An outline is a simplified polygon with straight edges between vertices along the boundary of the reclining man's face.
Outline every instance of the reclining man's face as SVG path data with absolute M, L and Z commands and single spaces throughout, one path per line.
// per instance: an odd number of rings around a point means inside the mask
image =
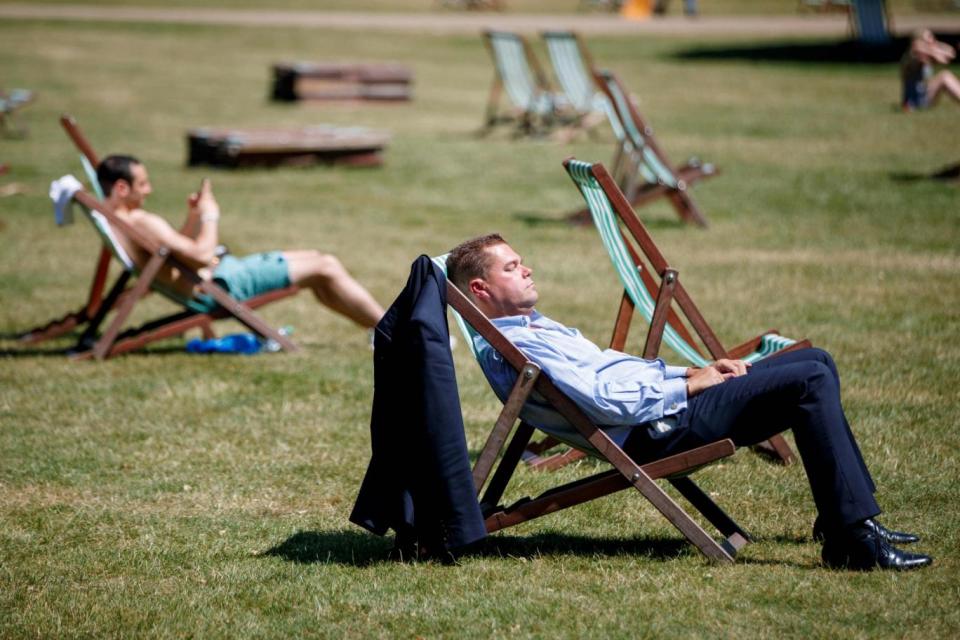
M 521 257 L 508 244 L 496 244 L 485 249 L 490 259 L 485 278 L 476 278 L 470 282 L 470 290 L 482 310 L 490 317 L 499 317 L 521 315 L 530 315 L 538 299 L 538 293 L 532 278 L 532 270 L 523 265 Z
M 131 209 L 138 209 L 143 207 L 147 196 L 152 193 L 152 187 L 145 167 L 141 164 L 135 164 L 131 166 L 132 181 L 130 182 L 123 180 L 118 181 L 113 189 L 120 185 L 124 185 L 125 193 L 120 194 L 126 208 Z

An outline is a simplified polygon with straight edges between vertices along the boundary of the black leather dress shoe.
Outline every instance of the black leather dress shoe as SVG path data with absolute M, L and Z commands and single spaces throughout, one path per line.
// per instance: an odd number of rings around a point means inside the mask
M 828 536 L 823 546 L 822 557 L 824 564 L 831 568 L 869 571 L 874 569 L 899 570 L 915 569 L 932 563 L 932 557 L 922 554 L 907 552 L 896 548 L 866 525 L 859 525 L 850 528 L 839 534 Z
M 863 521 L 863 525 L 870 529 L 890 544 L 909 544 L 917 542 L 921 539 L 918 536 L 910 533 L 895 531 L 888 529 L 874 519 L 871 518 Z M 813 531 L 813 539 L 819 542 L 823 542 L 826 536 L 826 529 L 819 515 L 814 522 Z

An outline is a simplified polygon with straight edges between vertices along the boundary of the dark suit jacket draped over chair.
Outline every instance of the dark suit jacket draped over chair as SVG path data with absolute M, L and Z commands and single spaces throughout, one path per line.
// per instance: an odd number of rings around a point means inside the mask
M 446 277 L 426 255 L 414 261 L 408 282 L 376 328 L 374 394 L 371 423 L 372 458 L 349 520 L 381 536 L 389 530 L 442 544 L 449 551 L 482 539 L 486 533 L 472 477 L 449 338 L 446 313 Z

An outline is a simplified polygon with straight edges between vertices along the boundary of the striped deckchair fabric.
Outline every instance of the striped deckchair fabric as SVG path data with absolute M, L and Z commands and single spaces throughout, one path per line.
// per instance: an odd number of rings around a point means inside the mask
M 613 349 L 624 350 L 634 309 L 638 310 L 649 326 L 643 351 L 643 358 L 656 358 L 663 343 L 693 366 L 702 367 L 719 358 L 735 358 L 753 362 L 785 350 L 810 346 L 809 341 L 797 341 L 769 331 L 731 349 L 725 349 L 679 281 L 679 275 L 668 263 L 612 178 L 603 166 L 569 159 L 563 165 L 587 203 L 592 219 L 624 290 L 610 345 Z M 779 457 L 786 463 L 794 456 L 780 435 L 770 440 Z
M 553 92 L 547 82 L 542 70 L 525 38 L 515 33 L 499 31 L 484 31 L 484 40 L 494 62 L 495 76 L 487 106 L 484 126 L 481 133 L 486 133 L 498 124 L 516 123 L 518 134 L 536 134 L 545 132 L 558 123 L 567 108 L 565 98 Z M 512 106 L 504 110 L 500 108 L 500 91 L 505 92 Z
M 567 100 L 577 115 L 580 125 L 589 131 L 603 119 L 595 116 L 603 114 L 610 123 L 616 137 L 619 141 L 624 135 L 618 119 L 608 98 L 597 88 L 592 74 L 593 66 L 592 58 L 583 42 L 576 33 L 568 31 L 547 31 L 542 33 L 556 78 L 562 88 Z
M 612 164 L 612 171 L 621 189 L 634 206 L 641 206 L 662 197 L 667 197 L 682 221 L 702 226 L 707 226 L 706 218 L 689 195 L 689 186 L 695 182 L 719 174 L 715 166 L 692 158 L 682 165 L 673 167 L 653 135 L 653 130 L 640 114 L 626 89 L 614 73 L 603 71 L 595 73 L 594 77 L 613 107 L 613 111 L 624 132 Z M 585 224 L 589 218 L 589 212 L 584 209 L 570 216 Z
M 586 455 L 581 449 L 589 449 L 589 445 L 579 437 L 572 427 L 568 433 L 553 433 L 541 441 L 528 443 L 522 456 L 523 461 L 532 468 L 543 470 L 552 470 L 560 467 L 582 458 Z M 490 348 L 488 344 L 474 327 L 465 321 L 462 315 L 454 307 L 449 308 L 473 356 L 479 363 L 482 348 Z M 580 449 L 574 449 L 548 456 L 540 456 L 562 442 L 580 447 Z M 434 262 L 446 275 L 446 264 L 449 253 L 431 258 Z
M 850 13 L 851 24 L 854 35 L 863 43 L 872 45 L 885 44 L 890 41 L 886 4 L 885 0 L 853 0 Z

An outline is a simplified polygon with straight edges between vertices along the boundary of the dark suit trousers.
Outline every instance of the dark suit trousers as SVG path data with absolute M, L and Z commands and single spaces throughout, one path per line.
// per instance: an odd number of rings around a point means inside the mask
M 660 437 L 638 428 L 626 444 L 631 454 L 635 452 L 645 459 L 672 454 L 726 438 L 732 439 L 738 447 L 756 444 L 788 428 L 792 429 L 819 515 L 829 524 L 850 524 L 879 514 L 880 510 L 873 496 L 875 487 L 841 406 L 839 376 L 831 355 L 821 349 L 803 349 L 770 357 L 754 364 L 745 376 L 734 378 L 709 388 L 690 399 L 676 429 Z

